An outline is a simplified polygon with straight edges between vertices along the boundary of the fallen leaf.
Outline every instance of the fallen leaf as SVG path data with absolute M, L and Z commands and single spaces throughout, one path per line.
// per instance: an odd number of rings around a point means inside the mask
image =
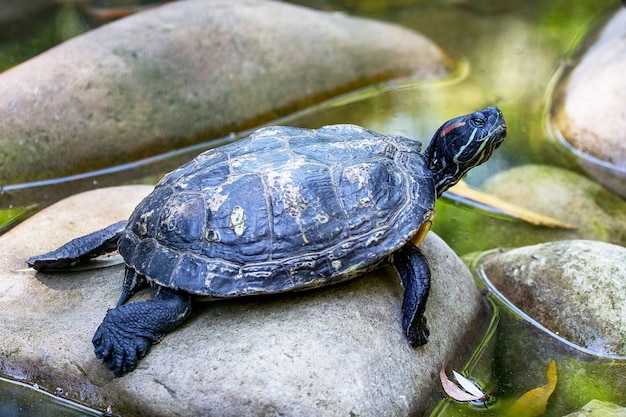
M 474 382 L 466 378 L 460 374 L 453 370 L 453 374 L 455 379 L 462 388 L 469 393 L 478 396 L 484 396 L 485 395 L 478 385 Z
M 448 197 L 456 201 L 460 200 L 474 206 L 490 212 L 497 215 L 520 220 L 534 225 L 548 227 L 570 229 L 575 229 L 576 227 L 572 225 L 550 217 L 510 203 L 488 194 L 473 189 L 461 180 L 460 182 L 446 191 Z
M 469 392 L 458 385 L 449 379 L 448 378 L 445 372 L 445 363 L 443 363 L 440 372 L 440 379 L 444 390 L 447 395 L 456 401 L 465 402 L 478 401 L 486 399 L 486 394 L 481 391 L 475 384 L 455 372 L 455 376 L 461 385 L 469 384 L 473 385 Z M 462 383 L 456 375 L 460 376 L 464 381 Z M 480 392 L 476 394 L 475 389 Z
M 543 415 L 546 410 L 547 401 L 555 389 L 557 382 L 557 375 L 556 362 L 552 359 L 551 361 L 546 374 L 548 382 L 544 385 L 531 390 L 527 392 L 514 403 L 509 409 L 507 413 L 509 416 L 524 417 L 535 417 Z

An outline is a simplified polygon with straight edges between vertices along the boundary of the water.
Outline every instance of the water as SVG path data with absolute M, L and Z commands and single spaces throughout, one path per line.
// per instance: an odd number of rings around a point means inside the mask
M 86 417 L 101 416 L 104 415 L 100 412 L 66 400 L 59 396 L 44 391 L 30 385 L 22 384 L 0 377 L 0 416 L 5 417 L 24 417 L 28 416 L 39 417 Z
M 537 144 L 537 139 L 548 136 L 544 123 L 546 96 L 552 78 L 561 64 L 581 41 L 582 35 L 605 15 L 607 8 L 620 6 L 617 1 L 601 0 L 572 1 L 556 0 L 548 2 L 537 0 L 504 2 L 497 0 L 415 1 L 392 0 L 386 1 L 302 1 L 308 6 L 360 15 L 393 22 L 419 31 L 435 41 L 459 60 L 459 70 L 448 79 L 434 82 L 403 81 L 386 84 L 356 92 L 283 119 L 280 123 L 314 128 L 331 123 L 355 123 L 377 131 L 413 137 L 426 141 L 438 126 L 448 118 L 495 103 L 504 111 L 509 127 L 508 139 L 492 160 L 471 172 L 467 182 L 478 188 L 489 175 L 513 166 L 528 163 L 555 163 Z M 235 139 L 229 137 L 132 164 L 43 183 L 10 185 L 0 197 L 0 207 L 37 204 L 44 206 L 78 191 L 109 185 L 129 183 L 153 183 L 163 174 L 207 148 Z M 20 26 L 4 26 L 0 35 L 0 69 L 5 69 L 87 29 L 89 21 L 75 4 L 66 2 Z M 96 415 L 87 410 L 68 408 L 55 398 L 32 389 L 12 385 L 4 380 L 0 386 L 0 415 L 23 416 L 67 415 Z M 512 397 L 525 387 L 496 378 L 495 383 L 507 388 Z M 506 335 L 504 319 L 497 330 Z M 442 236 L 454 248 L 457 242 Z M 461 219 L 464 211 L 458 210 Z
M 495 0 L 474 2 L 455 1 L 413 2 L 396 0 L 387 3 L 367 1 L 356 2 L 318 1 L 311 5 L 328 10 L 336 10 L 394 22 L 418 30 L 439 44 L 461 62 L 459 71 L 449 79 L 434 82 L 392 83 L 381 88 L 360 92 L 330 102 L 280 122 L 307 127 L 315 127 L 332 123 L 354 123 L 390 134 L 399 134 L 427 141 L 434 130 L 447 119 L 493 103 L 501 107 L 507 119 L 510 134 L 506 143 L 489 163 L 473 170 L 468 178 L 471 184 L 478 186 L 486 176 L 520 163 L 552 161 L 539 149 L 533 148 L 531 139 L 546 135 L 543 120 L 545 93 L 554 73 L 585 30 L 605 8 L 617 2 L 607 0 L 578 2 L 574 5 L 564 1 L 543 2 L 539 1 L 499 3 Z M 0 196 L 0 207 L 38 203 L 43 206 L 82 190 L 124 183 L 153 183 L 164 174 L 204 150 L 234 138 L 222 138 L 169 154 L 110 169 L 56 180 L 26 184 L 3 184 L 5 193 Z M 87 27 L 88 17 L 80 13 L 75 4 L 68 3 L 32 23 L 32 33 L 22 29 L 0 47 L 0 68 L 5 68 L 22 59 L 42 51 Z M 16 58 L 14 50 L 22 51 Z
M 531 318 L 505 298 L 489 280 L 482 268 L 482 263 L 488 253 L 473 258 L 470 268 L 475 275 L 478 287 L 489 293 L 484 300 L 493 313 L 490 325 L 482 342 L 468 361 L 463 371 L 479 382 L 482 388 L 498 401 L 489 402 L 487 407 L 460 403 L 447 399 L 441 401 L 429 417 L 521 417 L 508 411 L 513 404 L 526 392 L 546 383 L 546 371 L 551 360 L 555 361 L 557 378 L 556 389 L 547 402 L 545 417 L 560 417 L 579 409 L 592 400 L 599 400 L 620 405 L 626 404 L 626 392 L 623 378 L 626 370 L 626 357 L 613 355 L 601 356 L 584 347 L 578 346 L 547 329 Z

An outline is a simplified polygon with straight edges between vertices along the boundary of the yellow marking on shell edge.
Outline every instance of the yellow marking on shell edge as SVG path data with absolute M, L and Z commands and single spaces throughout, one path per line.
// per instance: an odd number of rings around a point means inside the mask
M 309 242 L 303 230 L 301 230 L 301 232 L 302 238 L 305 244 L 309 244 Z
M 426 237 L 431 228 L 433 223 L 436 216 L 436 212 L 434 210 L 429 217 L 420 227 L 416 233 L 411 239 L 411 241 L 415 246 L 419 246 Z

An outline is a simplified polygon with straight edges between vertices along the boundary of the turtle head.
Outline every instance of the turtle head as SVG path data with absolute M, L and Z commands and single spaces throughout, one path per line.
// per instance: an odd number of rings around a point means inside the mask
M 470 169 L 479 165 L 489 159 L 495 149 L 499 147 L 506 135 L 507 126 L 500 109 L 493 106 L 476 112 L 449 120 L 438 129 L 424 153 L 428 166 L 432 172 L 438 197 L 450 187 L 457 183 Z

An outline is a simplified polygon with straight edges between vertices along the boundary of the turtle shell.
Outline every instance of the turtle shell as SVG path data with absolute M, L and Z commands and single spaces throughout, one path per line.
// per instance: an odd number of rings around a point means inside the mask
M 119 242 L 119 250 L 128 266 L 158 285 L 212 297 L 232 297 L 249 294 L 270 293 L 317 287 L 345 280 L 370 269 L 408 241 L 431 214 L 435 200 L 434 183 L 420 150 L 421 143 L 404 137 L 385 136 L 354 125 L 332 125 L 315 130 L 287 127 L 272 127 L 260 129 L 244 140 L 202 153 L 192 161 L 166 175 L 134 211 Z

